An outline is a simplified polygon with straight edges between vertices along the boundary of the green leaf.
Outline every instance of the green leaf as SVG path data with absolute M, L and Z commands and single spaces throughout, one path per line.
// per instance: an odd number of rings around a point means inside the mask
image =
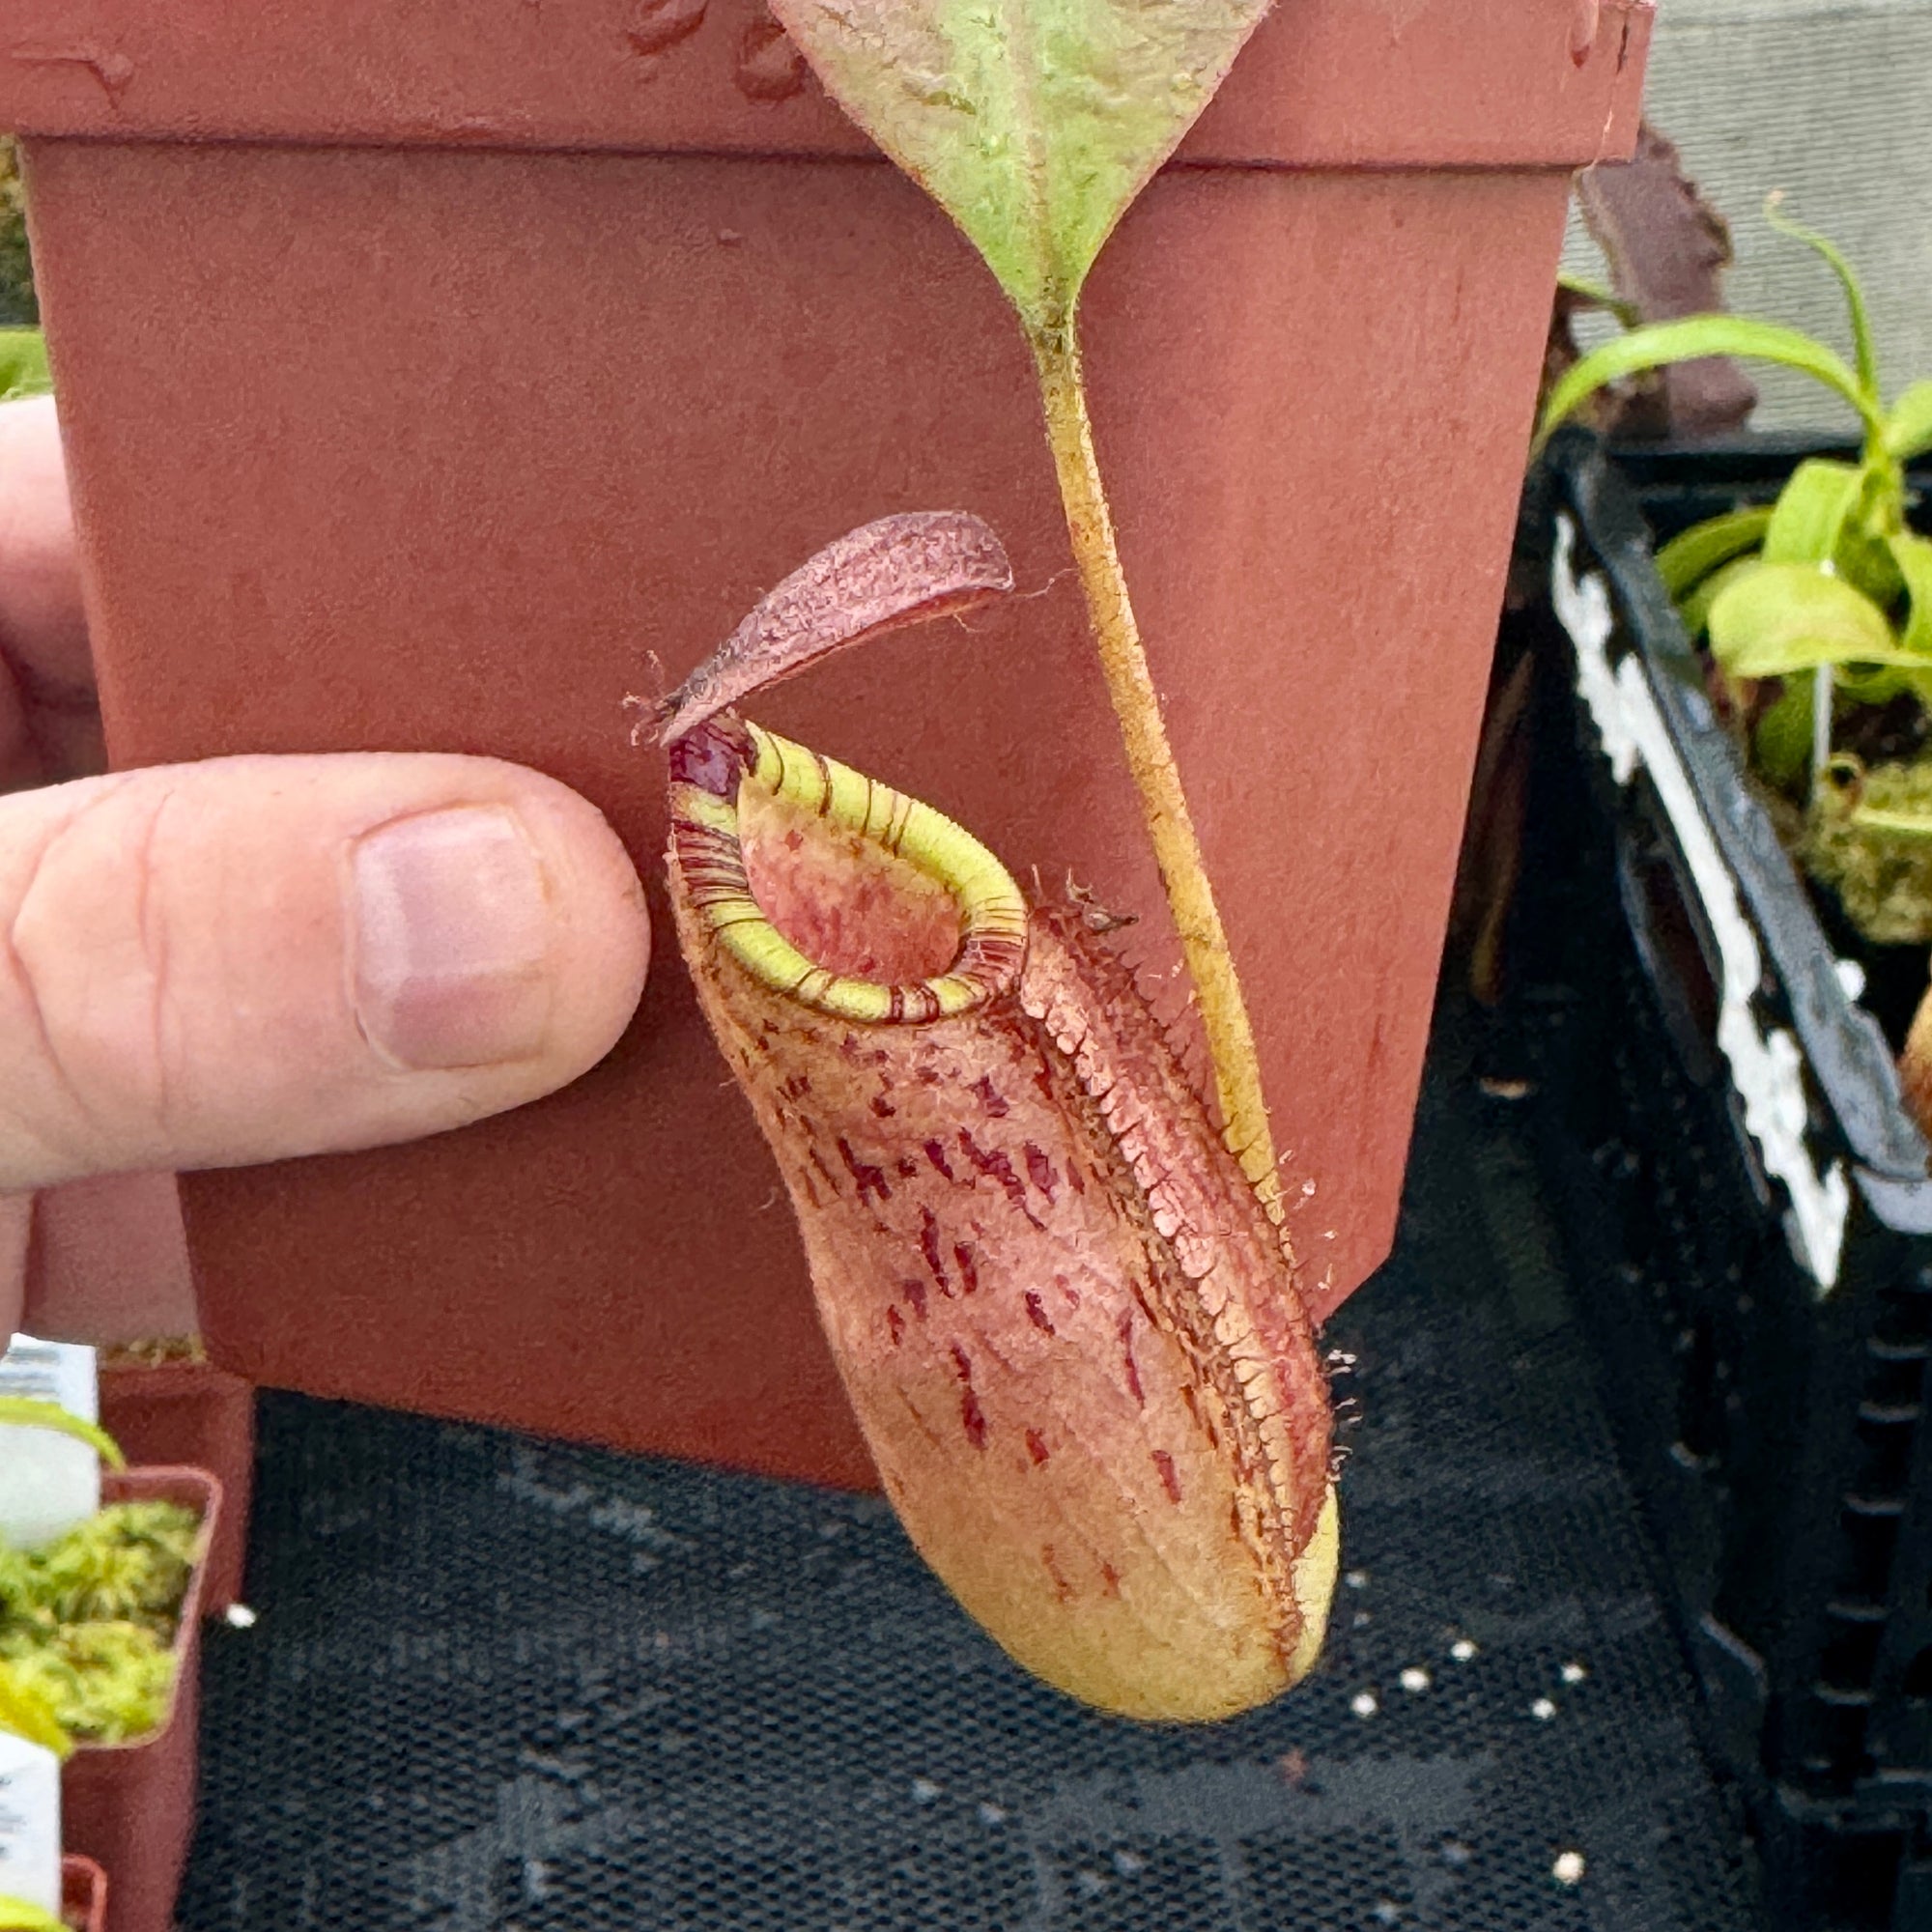
M 1838 576 L 1883 610 L 1889 611 L 1902 596 L 1905 586 L 1889 545 L 1890 531 L 1878 535 L 1870 534 L 1861 518 L 1849 524 L 1842 536 L 1834 561 Z
M 1761 549 L 1766 562 L 1820 564 L 1835 557 L 1848 519 L 1860 501 L 1863 473 L 1857 465 L 1815 458 L 1799 464 L 1778 497 Z
M 1883 705 L 1903 692 L 1917 690 L 1915 679 L 1924 676 L 1926 668 L 1921 665 L 1918 669 L 1845 666 L 1838 667 L 1833 674 L 1836 691 L 1849 702 L 1861 705 Z
M 1932 381 L 1921 381 L 1909 385 L 1897 399 L 1886 422 L 1884 438 L 1887 450 L 1897 462 L 1906 462 L 1932 450 Z
M 1680 600 L 1714 570 L 1743 553 L 1758 548 L 1774 515 L 1769 507 L 1753 506 L 1714 518 L 1688 528 L 1659 551 L 1656 560 L 1658 571 L 1674 602 Z
M 1777 231 L 1803 242 L 1821 256 L 1838 278 L 1848 304 L 1855 347 L 1855 360 L 1860 384 L 1875 408 L 1879 399 L 1879 381 L 1876 356 L 1868 314 L 1860 284 L 1846 257 L 1829 239 L 1783 214 L 1779 206 L 1781 195 L 1775 193 L 1766 199 L 1765 218 Z
M 124 1456 L 112 1437 L 99 1427 L 53 1403 L 24 1397 L 0 1397 L 0 1425 L 39 1428 L 65 1435 L 88 1443 L 110 1467 L 118 1470 L 126 1466 Z
M 1932 659 L 1932 541 L 1908 530 L 1889 534 L 1886 544 L 1904 582 L 1909 608 L 1900 638 L 1907 648 Z
M 1741 679 L 1784 676 L 1829 664 L 1882 665 L 1923 668 L 1924 659 L 1899 645 L 1883 611 L 1850 585 L 1808 565 L 1766 563 L 1723 588 L 1711 605 L 1709 619 L 1712 649 L 1728 674 Z
M 1803 778 L 1809 763 L 1812 749 L 1813 689 L 1811 679 L 1793 679 L 1758 722 L 1753 736 L 1753 760 L 1761 772 L 1779 786 L 1793 786 Z
M 12 400 L 49 392 L 52 387 L 43 335 L 40 329 L 25 327 L 0 327 L 0 401 Z
M 1613 316 L 1623 327 L 1632 328 L 1640 325 L 1642 317 L 1635 303 L 1619 297 L 1611 288 L 1588 278 L 1566 272 L 1559 272 L 1557 279 L 1559 289 Z
M 1688 636 L 1693 643 L 1708 630 L 1710 611 L 1715 601 L 1728 586 L 1763 567 L 1761 558 L 1753 553 L 1734 558 L 1711 573 L 1679 604 L 1679 615 Z
M 1085 276 L 1118 219 L 1205 107 L 1268 5 L 1264 0 L 774 0 L 773 11 L 836 99 L 895 161 L 932 194 L 979 247 L 1031 332 L 1065 327 Z
M 1907 839 L 1932 839 L 1932 814 L 1860 805 L 1849 813 L 1849 822 L 1861 830 Z
M 1653 368 L 1712 355 L 1727 355 L 1770 361 L 1805 372 L 1844 398 L 1870 427 L 1877 427 L 1876 404 L 1866 397 L 1853 370 L 1833 350 L 1794 329 L 1752 319 L 1717 314 L 1645 326 L 1603 345 L 1569 369 L 1552 387 L 1538 431 L 1538 446 L 1585 398 L 1609 383 Z
M 1767 562 L 1820 564 L 1830 560 L 1836 574 L 1885 611 L 1900 596 L 1904 585 L 1887 542 L 1890 477 L 1869 466 L 1816 459 L 1800 464 L 1776 501 L 1762 552 Z

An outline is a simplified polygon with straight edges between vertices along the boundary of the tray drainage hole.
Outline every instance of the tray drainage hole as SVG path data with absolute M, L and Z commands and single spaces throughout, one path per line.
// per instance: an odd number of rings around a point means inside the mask
M 1888 1346 L 1908 1348 L 1932 1342 L 1932 1301 L 1922 1294 L 1898 1293 L 1894 1291 L 1883 1295 L 1874 1327 L 1875 1338 Z
M 1902 1680 L 1902 1691 L 1905 1697 L 1919 1702 L 1932 1701 L 1932 1645 L 1919 1651 L 1907 1665 Z
M 1722 1374 L 1713 1323 L 1708 1317 L 1699 1317 L 1680 1337 L 1677 1440 L 1686 1459 L 1699 1464 L 1713 1458 L 1722 1448 L 1724 1430 Z

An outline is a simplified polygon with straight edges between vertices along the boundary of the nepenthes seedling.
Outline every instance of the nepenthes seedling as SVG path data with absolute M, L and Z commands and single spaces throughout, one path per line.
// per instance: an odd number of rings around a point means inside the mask
M 916 1545 L 967 1608 L 1023 1665 L 1087 1702 L 1144 1719 L 1218 1719 L 1265 1700 L 1302 1676 L 1319 1654 L 1337 1560 L 1327 1384 L 1282 1236 L 1189 1084 L 1170 1044 L 1086 906 L 1031 907 L 995 855 L 935 810 L 740 718 L 734 704 L 832 651 L 902 623 L 967 609 L 1012 586 L 997 537 L 970 515 L 934 513 L 888 518 L 838 540 L 776 588 L 660 711 L 669 759 L 670 883 L 680 940 L 706 1015 L 777 1156 L 805 1240 L 822 1322 L 889 1494 Z

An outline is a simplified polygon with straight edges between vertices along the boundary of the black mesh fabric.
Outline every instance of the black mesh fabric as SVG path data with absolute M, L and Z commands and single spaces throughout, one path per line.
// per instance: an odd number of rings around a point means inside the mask
M 882 1502 L 288 1397 L 267 1397 L 249 1591 L 260 1624 L 210 1633 L 202 1826 L 181 1912 L 184 1932 L 1375 1932 L 1389 1925 L 1457 1932 L 1738 1932 L 1754 1922 L 1736 1819 L 1693 1744 L 1691 1692 L 1560 1283 L 1515 1109 L 1482 1094 L 1438 1038 L 1396 1260 L 1337 1319 L 1364 1412 L 1344 1480 L 1345 1571 L 1328 1655 L 1308 1684 L 1265 1712 L 1207 1730 L 1150 1729 L 1094 1716 L 1030 1683 L 959 1613 L 916 1559 Z M 1308 1208 L 1304 1237 L 1319 1253 L 1320 1207 Z

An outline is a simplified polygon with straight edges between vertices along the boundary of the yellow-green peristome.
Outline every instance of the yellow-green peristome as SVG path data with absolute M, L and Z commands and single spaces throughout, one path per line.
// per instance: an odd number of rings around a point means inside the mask
M 819 1012 L 862 1023 L 933 1019 L 958 1014 L 1013 982 L 1023 949 L 1027 910 L 1019 889 L 994 855 L 957 824 L 932 808 L 758 726 L 746 724 L 750 754 L 742 780 L 878 845 L 947 889 L 957 906 L 960 924 L 959 953 L 947 972 L 893 985 L 829 970 L 805 956 L 766 915 L 752 890 L 740 849 L 738 800 L 686 786 L 676 807 L 680 847 L 693 896 L 725 952 L 762 983 Z

